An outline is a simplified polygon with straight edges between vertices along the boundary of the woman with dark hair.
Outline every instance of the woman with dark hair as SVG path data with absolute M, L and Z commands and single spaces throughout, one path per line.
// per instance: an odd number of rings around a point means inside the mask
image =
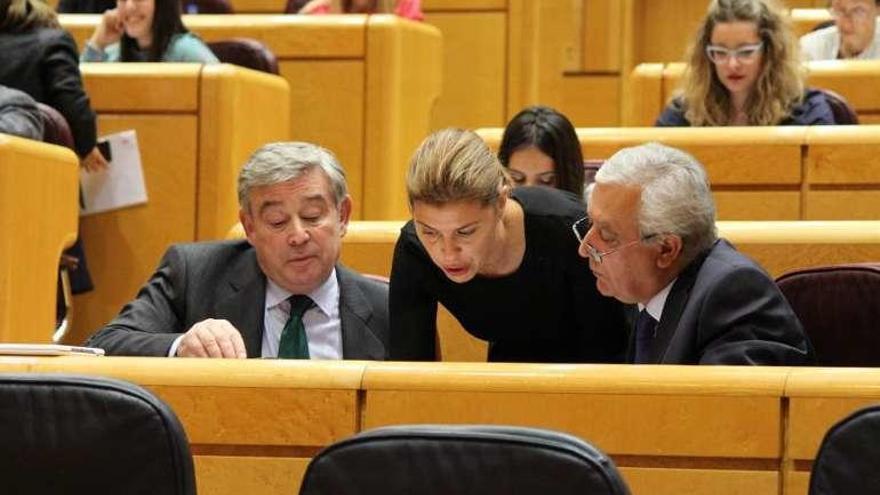
M 834 124 L 833 113 L 823 94 L 815 90 L 805 90 L 797 43 L 792 33 L 787 16 L 773 0 L 713 0 L 689 50 L 688 63 L 680 90 L 656 121 L 656 126 L 753 126 Z
M 186 29 L 182 22 L 179 0 L 117 0 L 117 7 L 105 12 L 93 35 L 87 42 L 81 57 L 81 62 L 177 62 L 218 63 L 218 59 L 204 43 Z
M 542 106 L 533 106 L 523 110 L 510 121 L 505 130 L 498 154 L 501 164 L 506 167 L 515 185 L 520 186 L 542 185 L 572 192 L 582 197 L 584 188 L 584 174 L 582 153 L 576 133 L 570 121 L 562 114 L 551 108 Z

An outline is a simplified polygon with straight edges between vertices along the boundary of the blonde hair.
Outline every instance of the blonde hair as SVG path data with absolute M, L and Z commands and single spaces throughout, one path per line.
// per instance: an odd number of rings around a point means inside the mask
M 40 27 L 51 28 L 60 28 L 55 10 L 45 2 L 41 0 L 0 0 L 0 32 L 21 32 Z
M 509 180 L 500 162 L 478 135 L 471 131 L 454 128 L 449 128 L 435 132 L 423 141 L 412 157 L 406 179 L 406 185 L 410 207 L 417 201 L 432 204 L 440 204 L 453 201 L 479 201 L 483 206 L 494 204 L 509 184 Z
M 756 23 L 759 38 L 763 41 L 762 67 L 745 105 L 749 125 L 775 125 L 790 115 L 792 108 L 803 99 L 804 86 L 797 43 L 792 33 L 788 17 L 784 15 L 774 0 L 713 0 L 710 4 L 704 21 L 688 50 L 687 58 L 689 62 L 685 72 L 679 94 L 683 98 L 686 111 L 685 116 L 692 126 L 726 126 L 730 119 L 730 94 L 719 79 L 714 66 L 705 53 L 716 24 L 739 21 Z

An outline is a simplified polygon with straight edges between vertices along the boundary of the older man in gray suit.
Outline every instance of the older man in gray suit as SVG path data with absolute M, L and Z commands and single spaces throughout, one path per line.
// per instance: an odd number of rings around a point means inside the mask
M 88 345 L 104 348 L 107 354 L 226 358 L 267 357 L 313 359 L 384 359 L 387 353 L 387 285 L 358 275 L 338 264 L 342 237 L 346 231 L 352 207 L 341 166 L 328 150 L 306 143 L 271 143 L 256 151 L 239 174 L 238 185 L 240 218 L 248 240 L 173 245 L 166 253 L 157 271 L 137 295 L 112 322 L 89 338 Z

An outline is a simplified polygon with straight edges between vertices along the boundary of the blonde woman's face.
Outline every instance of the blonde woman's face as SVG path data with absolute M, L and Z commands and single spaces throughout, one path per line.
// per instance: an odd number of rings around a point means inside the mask
M 717 58 L 713 62 L 718 78 L 732 96 L 747 97 L 753 89 L 761 70 L 763 62 L 763 49 L 748 53 L 747 48 L 761 43 L 756 23 L 747 21 L 717 23 L 712 32 L 710 40 L 710 47 L 719 48 L 725 55 Z
M 432 204 L 418 201 L 413 204 L 412 214 L 417 236 L 436 266 L 441 269 L 447 278 L 456 283 L 464 283 L 474 278 L 490 259 L 496 244 L 498 225 L 501 220 L 500 208 L 495 205 L 484 206 L 478 201 L 456 201 L 440 204 Z

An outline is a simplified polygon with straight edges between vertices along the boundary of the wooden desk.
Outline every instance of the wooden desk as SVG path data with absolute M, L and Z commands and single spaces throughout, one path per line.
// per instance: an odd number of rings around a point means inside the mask
M 317 362 L 286 360 L 203 360 L 197 359 L 57 357 L 51 358 L 1 357 L 0 372 L 19 373 L 69 373 L 107 376 L 133 382 L 146 387 L 170 405 L 181 421 L 189 440 L 194 460 L 198 492 L 218 495 L 251 493 L 284 494 L 296 493 L 308 462 L 321 448 L 354 434 L 360 429 L 358 393 L 365 363 L 351 362 Z
M 814 6 L 819 8 L 794 8 L 790 11 L 790 15 L 794 32 L 796 36 L 800 37 L 812 31 L 820 23 L 833 20 L 828 9 L 822 7 L 827 7 L 828 2 L 816 2 L 820 4 Z
M 56 300 L 59 261 L 63 249 L 73 244 L 77 237 L 79 160 L 71 150 L 56 146 L 0 133 L 0 255 L 0 342 L 51 342 L 55 328 Z
M 408 211 L 403 192 L 404 172 L 411 154 L 427 134 L 433 105 L 441 90 L 441 68 L 438 64 L 441 52 L 441 36 L 435 28 L 389 15 L 301 16 L 287 15 L 184 15 L 186 26 L 207 42 L 238 37 L 254 38 L 266 44 L 277 56 L 281 75 L 290 85 L 290 106 L 262 110 L 266 121 L 289 118 L 290 128 L 288 139 L 318 143 L 336 154 L 346 171 L 349 188 L 354 200 L 353 219 L 403 219 Z M 61 25 L 70 30 L 80 44 L 91 34 L 99 17 L 87 15 L 60 15 Z
M 805 170 L 806 185 L 804 218 L 811 220 L 880 220 L 880 125 L 864 126 L 843 126 L 813 127 L 808 129 L 806 139 Z
M 76 316 L 68 342 L 78 343 L 109 321 L 151 275 L 169 243 L 222 238 L 231 223 L 237 220 L 236 179 L 240 168 L 255 149 L 264 143 L 284 139 L 288 131 L 287 113 L 283 112 L 275 119 L 265 119 L 265 115 L 287 106 L 288 90 L 286 81 L 278 77 L 230 65 L 166 64 L 83 64 L 81 68 L 86 89 L 98 116 L 99 134 L 107 134 L 133 128 L 137 133 L 148 197 L 148 204 L 85 217 L 82 221 L 82 234 L 96 290 L 75 297 Z
M 578 128 L 577 133 L 585 159 L 606 159 L 622 148 L 655 141 L 679 148 L 692 154 L 704 165 L 710 178 L 717 209 L 717 217 L 721 220 L 796 220 L 801 218 L 801 154 L 807 128 L 802 127 L 748 128 L 648 128 Z M 504 129 L 482 129 L 477 131 L 492 149 L 497 149 Z

